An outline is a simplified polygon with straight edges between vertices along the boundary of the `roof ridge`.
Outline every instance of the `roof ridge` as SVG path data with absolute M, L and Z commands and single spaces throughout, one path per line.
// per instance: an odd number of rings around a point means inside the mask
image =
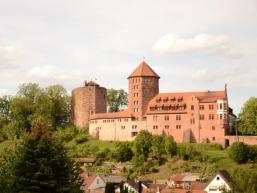
M 135 77 L 153 77 L 160 78 L 158 74 L 143 60 L 137 67 L 130 75 L 128 78 Z

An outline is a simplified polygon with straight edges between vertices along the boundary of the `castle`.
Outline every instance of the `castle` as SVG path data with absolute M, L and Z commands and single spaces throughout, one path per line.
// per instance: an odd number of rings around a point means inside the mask
M 172 135 L 176 142 L 194 142 L 198 143 L 207 142 L 218 143 L 226 146 L 229 143 L 225 136 L 232 131 L 235 117 L 228 103 L 227 89 L 225 84 L 224 90 L 218 91 L 194 92 L 166 93 L 159 93 L 159 75 L 143 60 L 128 78 L 129 89 L 128 90 L 128 108 L 119 112 L 110 113 L 106 112 L 107 106 L 106 100 L 107 92 L 105 88 L 101 87 L 93 81 L 85 82 L 83 87 L 77 88 L 72 91 L 72 107 L 73 121 L 75 125 L 82 128 L 88 125 L 90 134 L 101 140 L 108 140 L 129 141 L 134 139 L 140 130 L 147 130 L 153 134 L 162 135 Z

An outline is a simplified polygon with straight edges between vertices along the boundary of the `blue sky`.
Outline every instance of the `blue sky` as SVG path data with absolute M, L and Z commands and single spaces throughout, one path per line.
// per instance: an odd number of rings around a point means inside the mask
M 146 61 L 161 77 L 160 82 L 160 92 L 167 92 L 213 90 L 223 90 L 226 82 L 228 85 L 230 106 L 238 113 L 246 99 L 257 94 L 257 0 L 196 0 L 192 1 L 184 0 L 131 0 L 127 1 L 117 0 L 10 0 L 0 0 L 0 95 L 15 93 L 18 85 L 24 82 L 37 82 L 43 86 L 54 84 L 62 84 L 69 90 L 81 85 L 84 80 L 96 79 L 99 84 L 108 88 L 122 88 L 127 89 L 127 77 L 144 57 Z

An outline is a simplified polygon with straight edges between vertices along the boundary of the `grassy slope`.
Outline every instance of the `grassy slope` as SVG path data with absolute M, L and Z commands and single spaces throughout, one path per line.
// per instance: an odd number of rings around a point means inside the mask
M 228 157 L 228 150 L 216 150 L 207 145 L 199 144 L 196 146 L 202 150 L 205 154 L 209 156 L 209 160 L 205 162 L 193 161 L 184 161 L 177 158 L 172 158 L 168 159 L 166 163 L 158 167 L 157 166 L 158 172 L 144 175 L 143 178 L 150 179 L 167 179 L 171 176 L 179 173 L 186 172 L 200 173 L 201 174 L 208 179 L 211 176 L 215 173 L 220 169 L 224 169 L 228 170 L 232 174 L 236 168 L 251 168 L 252 164 L 242 164 L 240 165 L 236 163 Z M 110 141 L 101 141 L 94 139 L 90 139 L 90 140 L 80 144 L 76 144 L 76 149 L 86 144 L 91 146 L 98 147 L 100 151 L 105 148 L 114 149 L 116 145 L 116 142 Z M 5 141 L 0 143 L 0 156 L 5 150 L 3 149 L 12 147 L 13 141 Z

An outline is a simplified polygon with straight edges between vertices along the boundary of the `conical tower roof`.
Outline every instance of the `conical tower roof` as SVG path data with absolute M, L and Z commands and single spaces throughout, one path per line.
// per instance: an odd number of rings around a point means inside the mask
M 142 61 L 138 66 L 132 73 L 128 78 L 137 77 L 153 77 L 160 78 L 158 74 L 144 61 Z

